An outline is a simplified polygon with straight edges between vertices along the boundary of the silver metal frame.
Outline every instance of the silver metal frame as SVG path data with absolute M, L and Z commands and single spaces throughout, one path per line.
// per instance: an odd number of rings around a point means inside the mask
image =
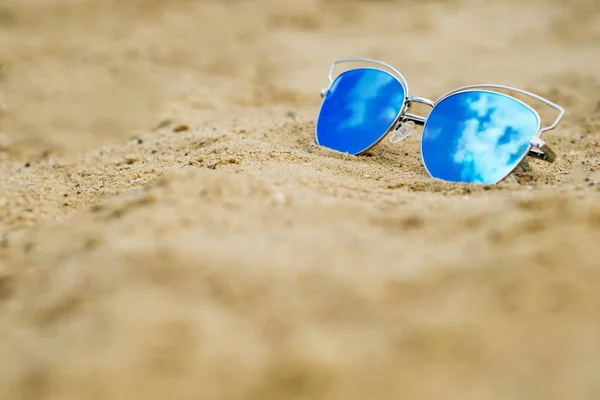
M 331 66 L 329 72 L 330 88 L 334 81 L 334 72 L 336 67 L 341 64 L 348 63 L 359 63 L 374 64 L 387 69 L 395 74 L 396 76 L 402 84 L 406 91 L 406 95 L 408 98 L 408 85 L 406 80 L 402 74 L 396 69 L 390 65 L 383 62 L 366 58 L 348 58 L 335 61 Z
M 541 138 L 541 134 L 556 128 L 565 114 L 565 109 L 540 96 L 527 91 L 503 85 L 489 84 L 480 84 L 461 87 L 448 92 L 435 101 L 420 97 L 410 97 L 407 81 L 399 71 L 390 65 L 383 62 L 366 58 L 348 58 L 333 62 L 329 71 L 329 86 L 321 92 L 321 96 L 325 97 L 333 84 L 335 70 L 338 65 L 346 63 L 364 63 L 377 66 L 385 72 L 391 73 L 402 85 L 405 91 L 405 101 L 399 114 L 389 130 L 385 132 L 379 140 L 371 146 L 357 155 L 363 154 L 376 145 L 393 131 L 399 128 L 404 121 L 412 121 L 419 125 L 425 126 L 428 117 L 414 114 L 408 112 L 414 102 L 427 105 L 433 109 L 443 101 L 448 98 L 459 93 L 474 91 L 481 91 L 500 94 L 517 101 L 529 108 L 536 116 L 538 120 L 538 131 L 531 141 L 529 150 L 515 166 L 514 171 L 523 161 L 527 155 L 552 163 L 556 160 L 556 155 Z M 558 115 L 553 124 L 541 128 L 541 118 L 535 109 L 521 100 L 507 94 L 499 92 L 501 90 L 519 93 L 539 101 L 558 111 Z M 431 177 L 429 172 L 423 160 L 423 165 Z M 315 139 L 318 145 L 317 135 L 315 131 Z M 513 171 L 503 178 L 501 180 L 511 175 Z

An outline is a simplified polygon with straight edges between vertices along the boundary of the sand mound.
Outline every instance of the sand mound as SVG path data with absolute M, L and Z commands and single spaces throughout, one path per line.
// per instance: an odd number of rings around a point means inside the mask
M 597 399 L 600 392 L 596 377 L 599 365 L 600 255 L 600 79 L 597 75 L 600 6 L 594 1 L 557 2 L 427 1 L 128 1 L 6 0 L 0 8 L 0 357 L 0 399 L 58 398 L 353 399 L 371 398 L 468 399 Z M 449 184 L 430 180 L 420 162 L 418 134 L 399 145 L 383 143 L 361 158 L 339 155 L 314 145 L 314 120 L 330 62 L 349 55 L 380 58 L 401 68 L 414 95 L 435 98 L 458 86 L 477 83 L 500 83 L 532 90 L 566 107 L 569 113 L 560 128 L 544 136 L 560 157 L 555 164 L 532 161 L 533 171 L 519 175 L 520 186 L 506 181 L 491 188 Z

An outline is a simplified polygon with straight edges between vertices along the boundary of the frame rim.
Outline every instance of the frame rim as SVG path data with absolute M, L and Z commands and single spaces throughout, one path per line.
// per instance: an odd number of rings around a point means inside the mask
M 367 152 L 383 141 L 396 127 L 401 118 L 407 111 L 408 97 L 409 99 L 408 87 L 404 78 L 401 73 L 389 65 L 375 60 L 354 58 L 335 61 L 332 65 L 329 72 L 329 77 L 330 83 L 327 89 L 322 92 L 326 93 L 318 113 L 315 128 L 315 141 L 317 145 L 324 147 L 342 154 L 347 154 L 355 156 L 359 156 Z M 326 97 L 334 83 L 342 76 L 345 74 L 357 70 L 371 70 L 380 71 L 389 75 L 395 79 L 399 83 L 400 83 L 404 91 L 404 98 L 398 114 L 394 119 L 389 128 L 372 144 L 368 147 L 355 154 L 340 151 L 321 145 L 318 139 L 318 122 L 322 112 Z M 343 63 L 349 63 L 352 62 L 363 62 L 387 67 L 399 76 L 396 76 L 388 71 L 380 68 L 365 67 L 353 68 L 343 72 L 333 77 L 333 73 L 337 65 Z
M 445 182 L 452 182 L 438 178 L 433 177 L 426 164 L 423 154 L 423 144 L 424 132 L 430 115 L 440 103 L 449 98 L 463 93 L 476 92 L 481 92 L 495 94 L 511 99 L 523 105 L 531 111 L 536 116 L 538 124 L 536 132 L 529 141 L 527 149 L 507 174 L 498 180 L 492 183 L 462 182 L 453 182 L 456 183 L 461 183 L 483 185 L 494 185 L 502 181 L 512 174 L 514 170 L 518 167 L 528 155 L 533 146 L 531 142 L 534 138 L 539 138 L 541 134 L 545 130 L 541 129 L 541 118 L 538 112 L 532 107 L 521 100 L 507 94 L 491 90 L 477 90 L 476 87 L 487 87 L 502 86 L 500 85 L 471 85 L 448 92 L 437 100 L 436 101 L 425 122 L 422 129 L 420 145 L 420 154 L 422 163 L 428 175 L 433 179 Z M 561 115 L 556 125 L 560 122 Z M 509 87 L 504 87 L 508 89 L 513 89 Z M 515 89 L 517 91 L 521 90 Z
M 334 81 L 334 75 L 335 69 L 338 65 L 348 63 L 361 63 L 374 64 L 389 70 L 384 72 L 392 71 L 405 89 L 405 97 L 408 98 L 409 96 L 409 89 L 408 84 L 404 76 L 394 67 L 384 62 L 378 60 L 367 58 L 346 58 L 344 59 L 340 59 L 333 62 L 330 68 L 328 76 L 330 83 L 328 89 L 330 88 Z M 337 78 L 340 74 L 335 77 Z M 347 70 L 349 71 L 353 69 Z

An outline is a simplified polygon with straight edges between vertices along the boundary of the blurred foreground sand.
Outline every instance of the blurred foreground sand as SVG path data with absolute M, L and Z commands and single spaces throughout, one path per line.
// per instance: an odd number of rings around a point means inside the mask
M 0 7 L 0 399 L 366 399 L 600 399 L 600 201 L 600 4 L 593 0 L 557 1 L 317 1 L 4 0 Z M 314 121 L 331 61 L 351 55 L 378 58 L 397 66 L 407 78 L 413 95 L 435 98 L 458 86 L 483 82 L 506 84 L 534 91 L 566 107 L 569 113 L 560 128 L 545 137 L 560 157 L 554 165 L 533 161 L 534 171 L 519 176 L 520 186 L 508 183 L 482 188 L 431 181 L 420 162 L 418 133 L 399 145 L 383 143 L 363 158 L 344 156 L 316 147 L 313 137 Z

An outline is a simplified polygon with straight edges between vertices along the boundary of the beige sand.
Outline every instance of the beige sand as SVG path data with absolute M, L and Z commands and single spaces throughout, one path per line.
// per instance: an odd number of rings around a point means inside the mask
M 600 69 L 600 4 L 595 0 L 470 1 L 214 0 L 2 0 L 0 10 L 0 399 L 455 399 L 600 399 Z M 532 161 L 534 171 L 519 176 L 521 183 L 479 188 L 430 180 L 420 162 L 418 133 L 399 145 L 382 143 L 366 157 L 341 156 L 314 145 L 314 120 L 331 61 L 348 56 L 375 57 L 394 64 L 406 75 L 413 95 L 435 98 L 455 87 L 477 83 L 500 83 L 531 90 L 563 105 L 569 111 L 562 126 L 545 137 L 560 156 L 555 164 Z

